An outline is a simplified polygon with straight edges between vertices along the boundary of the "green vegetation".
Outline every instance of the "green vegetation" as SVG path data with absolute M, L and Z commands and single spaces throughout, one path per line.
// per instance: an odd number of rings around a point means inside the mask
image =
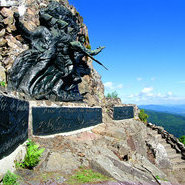
M 0 81 L 0 86 L 5 87 L 6 85 L 7 84 L 3 81 Z
M 144 109 L 141 109 L 139 115 L 140 120 L 144 122 L 145 123 L 147 123 L 147 120 L 149 116 L 145 113 Z
M 40 160 L 40 157 L 42 153 L 43 153 L 45 149 L 44 148 L 40 149 L 38 148 L 40 147 L 33 142 L 34 141 L 28 140 L 29 142 L 27 144 L 27 152 L 23 161 L 24 162 L 18 163 L 16 163 L 16 166 L 19 167 L 31 169 L 37 165 Z
M 167 179 L 161 178 L 157 175 L 156 178 L 157 180 L 164 181 L 169 181 Z
M 106 97 L 109 98 L 118 98 L 118 93 L 115 91 L 111 93 L 108 93 Z
M 87 34 L 85 37 L 86 42 L 90 43 L 89 42 L 89 38 Z
M 17 182 L 18 178 L 18 176 L 16 174 L 12 173 L 9 171 L 7 171 L 7 172 L 3 178 L 3 185 L 16 185 L 20 184 Z
M 90 169 L 84 169 L 82 166 L 81 169 L 78 171 L 67 180 L 67 184 L 76 184 L 94 182 L 98 182 L 103 181 L 112 180 L 112 179 L 101 174 Z
M 184 135 L 185 135 L 185 117 L 180 115 L 167 113 L 154 111 L 148 110 L 145 109 L 145 113 L 149 115 L 148 121 L 159 126 L 165 127 L 164 128 L 165 130 L 172 134 L 176 137 L 178 138 Z
M 91 45 L 89 43 L 86 47 L 87 49 L 91 50 Z
M 180 137 L 179 140 L 181 142 L 185 145 L 185 135 L 184 135 Z

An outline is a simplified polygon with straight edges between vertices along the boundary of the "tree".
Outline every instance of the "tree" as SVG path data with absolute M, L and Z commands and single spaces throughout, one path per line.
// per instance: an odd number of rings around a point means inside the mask
M 179 140 L 181 142 L 185 145 L 185 135 L 184 135 L 180 137 Z
M 144 111 L 144 109 L 141 109 L 139 115 L 140 120 L 144 122 L 145 123 L 147 123 L 147 118 L 149 117 Z
M 106 97 L 109 98 L 118 98 L 118 93 L 115 91 L 111 93 L 108 93 Z

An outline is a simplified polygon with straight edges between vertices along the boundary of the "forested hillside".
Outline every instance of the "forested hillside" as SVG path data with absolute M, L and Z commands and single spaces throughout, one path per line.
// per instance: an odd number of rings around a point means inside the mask
M 183 104 L 181 105 L 139 105 L 140 110 L 141 109 L 144 109 L 154 111 L 163 112 L 173 114 L 177 114 L 185 117 L 185 105 Z
M 185 135 L 185 117 L 179 115 L 167 113 L 160 112 L 148 110 L 145 109 L 145 111 L 149 116 L 148 121 L 159 126 L 161 126 L 165 128 L 165 130 L 177 137 L 179 137 L 183 135 Z

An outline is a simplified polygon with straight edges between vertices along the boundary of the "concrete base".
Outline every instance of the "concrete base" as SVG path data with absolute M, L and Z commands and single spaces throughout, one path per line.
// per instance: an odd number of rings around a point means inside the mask
M 4 157 L 4 158 L 0 160 L 0 179 L 8 170 L 12 172 L 15 171 L 15 161 L 18 161 L 19 162 L 23 160 L 25 156 L 26 152 L 26 143 L 27 141 L 22 144 L 23 145 L 18 146 L 18 148 L 16 150 L 6 157 Z

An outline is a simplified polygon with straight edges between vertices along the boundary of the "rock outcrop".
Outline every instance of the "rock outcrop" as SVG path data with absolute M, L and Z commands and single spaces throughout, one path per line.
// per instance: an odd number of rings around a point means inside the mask
M 129 120 L 115 121 L 111 123 L 104 123 L 99 125 L 88 131 L 68 136 L 60 136 L 45 138 L 35 137 L 31 138 L 42 147 L 47 148 L 48 154 L 39 166 L 34 169 L 40 173 L 50 173 L 54 171 L 60 172 L 62 174 L 69 174 L 73 173 L 74 169 L 78 169 L 81 165 L 87 168 L 91 168 L 105 175 L 113 178 L 118 182 L 141 184 L 169 184 L 174 183 L 178 184 L 178 182 L 172 174 L 168 175 L 170 171 L 176 172 L 174 168 L 172 171 L 171 165 L 166 150 L 159 141 L 154 133 L 151 133 L 151 129 L 141 122 L 133 119 L 127 119 Z M 155 155 L 151 152 L 152 148 L 149 147 L 148 143 L 156 143 L 152 145 L 155 151 Z M 178 172 L 182 171 L 179 167 Z M 168 168 L 168 173 L 165 172 Z

